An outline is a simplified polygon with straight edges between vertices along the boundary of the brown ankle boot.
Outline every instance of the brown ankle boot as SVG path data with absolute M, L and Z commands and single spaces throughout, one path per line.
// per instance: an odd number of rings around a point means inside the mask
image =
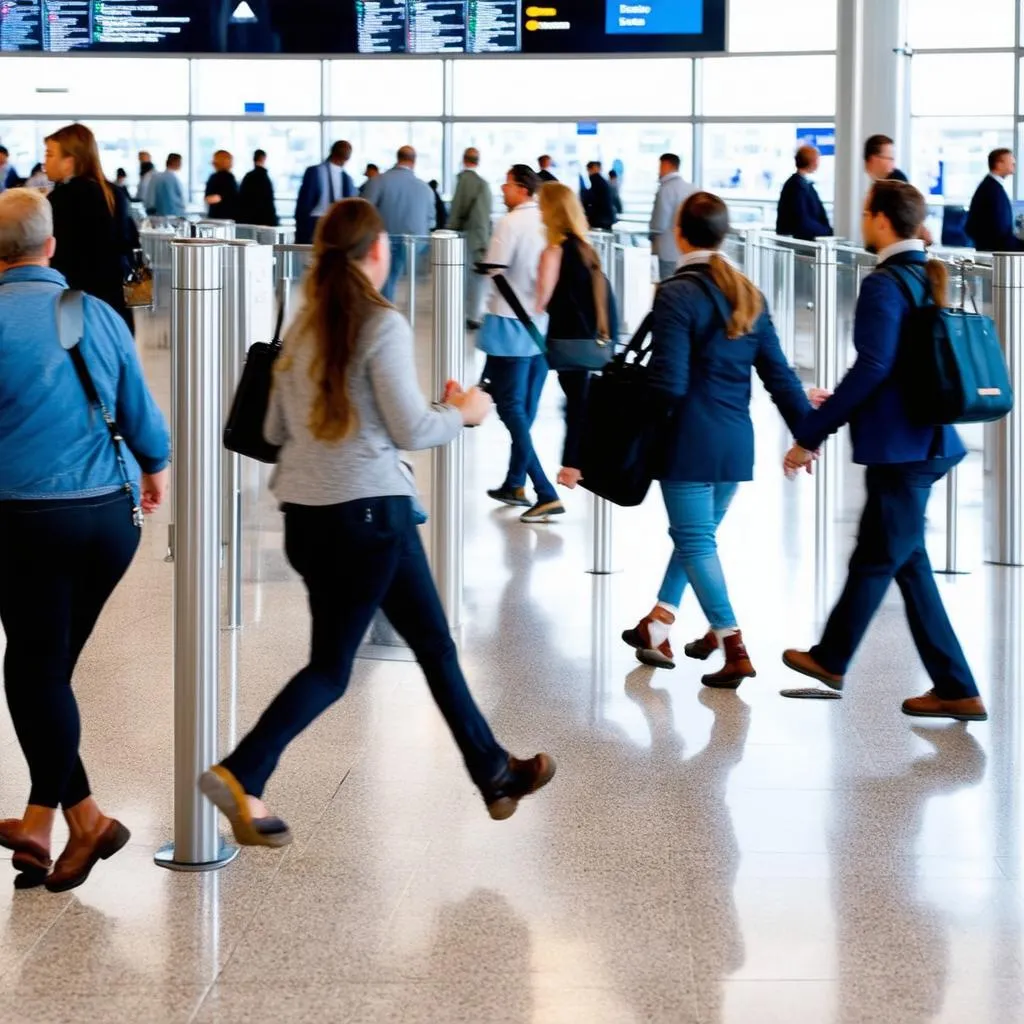
M 655 621 L 671 627 L 676 619 L 667 609 L 656 606 L 649 615 L 642 619 L 634 629 L 625 631 L 622 635 L 623 641 L 636 650 L 638 660 L 642 663 L 656 668 L 675 669 L 674 655 L 668 639 L 655 646 L 650 634 L 650 624 Z
M 737 689 L 744 679 L 757 677 L 744 644 L 741 631 L 730 636 L 725 638 L 723 642 L 725 657 L 725 664 L 719 672 L 707 675 L 702 678 L 702 683 L 711 688 Z

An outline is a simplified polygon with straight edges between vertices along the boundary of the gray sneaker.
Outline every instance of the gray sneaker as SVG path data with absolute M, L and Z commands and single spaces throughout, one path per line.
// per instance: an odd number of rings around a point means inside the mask
M 556 499 L 552 501 L 539 502 L 520 517 L 521 523 L 530 524 L 547 523 L 551 518 L 564 515 L 566 510 L 562 502 Z

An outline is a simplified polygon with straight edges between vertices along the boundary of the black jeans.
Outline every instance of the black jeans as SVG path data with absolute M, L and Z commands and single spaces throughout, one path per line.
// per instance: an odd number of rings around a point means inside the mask
M 80 715 L 71 685 L 74 668 L 104 605 L 133 560 L 141 535 L 132 522 L 132 501 L 122 492 L 95 498 L 0 503 L 0 620 L 8 638 L 4 669 L 7 702 L 15 731 L 29 767 L 31 782 L 30 804 L 52 808 L 73 806 L 90 795 L 88 779 L 79 755 Z
M 311 662 L 289 681 L 235 750 L 223 762 L 250 795 L 260 797 L 286 746 L 346 692 L 356 654 L 379 608 L 412 649 L 426 677 L 434 699 L 460 749 L 472 780 L 481 788 L 497 777 L 507 765 L 508 754 L 496 741 L 467 686 L 413 517 L 413 505 L 408 497 L 380 497 L 323 507 L 284 505 L 287 560 L 305 581 L 312 617 Z
M 585 411 L 590 379 L 590 372 L 586 370 L 572 370 L 558 372 L 558 379 L 566 399 L 565 410 L 566 431 L 562 461 L 563 468 L 581 469 L 582 443 Z
M 866 472 L 867 498 L 845 588 L 829 619 L 822 640 L 810 653 L 826 671 L 843 676 L 894 579 L 901 591 L 913 640 L 940 698 L 952 700 L 978 696 L 977 686 L 946 612 L 934 578 L 925 543 L 925 517 L 930 491 L 960 460 L 951 458 L 916 463 L 872 466 Z

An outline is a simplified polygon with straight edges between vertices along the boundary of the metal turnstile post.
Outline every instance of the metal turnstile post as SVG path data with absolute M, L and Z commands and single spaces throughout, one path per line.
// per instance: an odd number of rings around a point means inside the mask
M 414 331 L 416 327 L 417 297 L 417 238 L 409 236 L 405 238 L 406 252 L 406 259 L 409 289 L 408 312 L 408 320 Z
M 614 571 L 614 556 L 613 533 L 614 507 L 611 502 L 594 495 L 593 506 L 592 563 L 589 572 L 593 575 L 611 575 Z
M 997 565 L 1024 566 L 1024 412 L 1019 405 L 1024 399 L 1024 254 L 993 254 L 992 299 L 994 317 L 1010 374 L 1010 381 L 1017 403 L 1015 409 L 1002 421 L 987 426 L 985 441 L 990 469 L 986 481 L 985 507 L 989 530 L 986 560 Z
M 815 385 L 832 391 L 837 384 L 839 372 L 838 335 L 838 267 L 836 251 L 832 244 L 819 243 L 815 252 L 814 275 L 814 303 Z M 815 600 L 818 617 L 823 617 L 828 602 L 833 552 L 836 480 L 840 468 L 833 453 L 824 450 L 815 467 Z
M 464 473 L 465 437 L 461 434 L 448 445 L 432 451 L 432 479 L 431 551 L 433 573 L 450 626 L 454 629 L 463 624 L 464 561 Z M 465 302 L 466 251 L 464 238 L 452 231 L 437 231 L 431 237 L 431 262 L 433 281 L 433 358 L 432 389 L 435 398 L 441 395 L 448 380 L 464 381 L 466 372 Z
M 237 849 L 222 842 L 215 807 L 199 794 L 198 778 L 218 757 L 218 723 L 221 489 L 219 480 L 221 437 L 221 334 L 223 319 L 223 242 L 209 240 L 177 241 L 172 246 L 172 349 L 176 366 L 176 394 L 174 404 L 174 506 L 176 529 L 176 554 L 174 567 L 174 841 L 155 855 L 156 864 L 177 870 L 196 871 L 219 868 L 235 857 Z

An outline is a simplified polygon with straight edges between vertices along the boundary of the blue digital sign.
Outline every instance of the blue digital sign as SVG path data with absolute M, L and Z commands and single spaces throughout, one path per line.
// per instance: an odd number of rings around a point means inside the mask
M 611 34 L 682 35 L 699 35 L 704 31 L 704 0 L 606 0 L 606 32 Z

